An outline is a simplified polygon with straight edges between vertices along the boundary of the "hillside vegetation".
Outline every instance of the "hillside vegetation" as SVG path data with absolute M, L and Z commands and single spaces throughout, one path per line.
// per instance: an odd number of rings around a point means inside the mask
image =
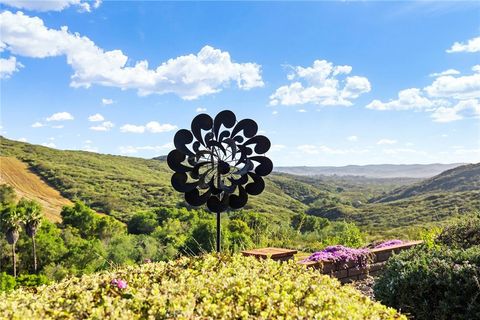
M 82 151 L 63 151 L 1 138 L 0 147 L 3 156 L 14 157 L 23 161 L 28 164 L 29 168 L 68 199 L 80 199 L 95 210 L 113 215 L 118 218 L 125 221 L 136 211 L 162 207 L 188 206 L 181 195 L 172 188 L 170 184 L 172 173 L 165 161 L 99 154 Z M 265 191 L 259 196 L 251 197 L 248 204 L 245 208 L 277 215 L 290 215 L 296 212 L 303 212 L 307 205 L 287 195 L 276 184 L 268 183 Z
M 433 177 L 409 186 L 405 186 L 395 190 L 379 198 L 372 199 L 372 202 L 385 202 L 412 197 L 412 196 L 423 195 L 430 193 L 460 192 L 467 191 L 480 190 L 480 163 L 460 166 L 446 171 Z
M 4 157 L 0 157 L 0 184 L 5 183 L 13 186 L 19 198 L 23 197 L 38 201 L 42 207 L 45 217 L 52 222 L 57 222 L 61 221 L 60 213 L 63 206 L 68 205 L 72 205 L 72 202 L 61 195 L 58 191 L 47 184 L 29 170 L 26 164 L 15 158 Z
M 375 237 L 397 236 L 408 237 L 418 237 L 419 230 L 426 227 L 442 225 L 447 221 L 480 208 L 479 164 L 462 166 L 423 181 L 411 178 L 373 178 L 349 176 L 311 177 L 275 173 L 266 178 L 266 190 L 259 196 L 251 197 L 245 209 L 262 213 L 272 221 L 282 222 L 289 221 L 296 215 L 305 213 L 309 215 L 335 220 L 352 221 Z M 162 158 L 146 159 L 100 154 L 82 151 L 62 151 L 1 138 L 0 145 L 3 156 L 18 159 L 26 163 L 29 169 L 70 200 L 80 199 L 96 211 L 106 213 L 126 222 L 139 211 L 150 211 L 160 207 L 165 208 L 188 207 L 182 196 L 171 187 L 170 180 L 172 173 Z
M 298 319 L 407 319 L 396 311 L 372 301 L 350 286 L 341 286 L 338 281 L 311 269 L 306 269 L 294 262 L 279 263 L 269 259 L 259 260 L 251 257 L 206 255 L 198 258 L 184 258 L 164 263 L 149 263 L 138 266 L 124 267 L 79 278 L 70 278 L 49 286 L 44 286 L 31 290 L 19 289 L 10 294 L 0 295 L 0 317 L 11 319 L 46 319 L 59 318 L 66 319 L 83 318 L 106 319 L 273 319 L 281 318 Z

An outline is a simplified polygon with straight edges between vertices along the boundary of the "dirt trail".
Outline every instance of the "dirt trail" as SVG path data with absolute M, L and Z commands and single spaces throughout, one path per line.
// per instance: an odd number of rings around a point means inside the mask
M 15 158 L 7 157 L 0 157 L 0 183 L 6 183 L 12 186 L 15 190 L 19 199 L 22 197 L 38 201 L 42 206 L 45 217 L 52 222 L 60 222 L 61 218 L 60 213 L 63 206 L 68 205 L 72 205 L 71 201 L 63 197 L 58 191 L 51 187 L 43 181 L 36 175 L 29 170 L 26 164 Z

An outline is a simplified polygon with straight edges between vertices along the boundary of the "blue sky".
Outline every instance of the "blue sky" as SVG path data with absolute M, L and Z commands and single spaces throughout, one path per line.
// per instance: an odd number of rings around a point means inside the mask
M 219 3 L 215 2 L 85 2 L 81 0 L 30 2 L 0 0 L 1 6 L 0 20 L 1 132 L 5 137 L 62 149 L 75 149 L 148 158 L 169 153 L 175 130 L 189 127 L 192 118 L 200 111 L 214 115 L 224 109 L 231 109 L 240 118 L 254 118 L 273 146 L 269 154 L 275 165 L 340 165 L 355 164 L 480 162 L 480 4 L 473 2 L 308 2 L 304 3 L 272 2 Z

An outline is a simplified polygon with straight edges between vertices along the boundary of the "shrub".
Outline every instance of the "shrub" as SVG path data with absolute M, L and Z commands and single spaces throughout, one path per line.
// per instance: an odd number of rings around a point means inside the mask
M 412 314 L 415 319 L 480 319 L 480 246 L 474 246 L 466 250 L 437 247 L 429 249 L 425 247 L 405 251 L 389 259 L 384 272 L 376 282 L 374 289 L 376 298 L 384 304 L 398 309 L 407 314 Z
M 133 215 L 131 219 L 127 222 L 128 232 L 132 234 L 149 234 L 153 232 L 158 225 L 157 219 L 157 215 L 153 212 L 140 212 Z
M 206 255 L 198 258 L 183 258 L 175 261 L 145 264 L 140 266 L 124 267 L 111 272 L 104 272 L 79 278 L 72 278 L 49 286 L 39 287 L 37 293 L 24 289 L 17 290 L 9 294 L 0 295 L 0 317 L 18 319 L 57 318 L 166 319 L 178 318 L 185 319 L 232 319 L 262 318 L 267 319 L 281 318 L 326 319 L 407 319 L 394 310 L 372 301 L 349 286 L 343 286 L 336 280 L 301 266 L 294 262 L 280 263 L 270 260 L 257 260 L 251 257 Z
M 22 275 L 21 275 L 16 278 L 16 288 L 23 287 L 36 287 L 44 284 L 48 284 L 49 283 L 48 279 L 45 275 L 26 274 Z
M 480 215 L 476 215 L 465 219 L 460 220 L 458 223 L 452 224 L 446 227 L 440 234 L 437 238 L 437 242 L 441 244 L 453 247 L 461 248 L 465 249 L 475 245 L 480 245 Z
M 9 275 L 4 272 L 0 273 L 0 292 L 4 291 L 8 291 L 7 292 L 12 290 L 15 288 L 16 282 L 14 277 Z

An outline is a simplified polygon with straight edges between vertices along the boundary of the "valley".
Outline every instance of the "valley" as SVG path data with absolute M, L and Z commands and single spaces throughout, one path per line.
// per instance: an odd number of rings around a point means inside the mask
M 275 173 L 268 177 L 265 192 L 259 196 L 251 198 L 245 210 L 258 212 L 278 221 L 289 219 L 296 214 L 303 213 L 335 221 L 342 220 L 354 222 L 373 238 L 387 236 L 416 237 L 420 231 L 428 227 L 441 225 L 464 214 L 478 210 L 480 206 L 480 164 L 472 164 L 457 167 L 433 177 L 422 179 L 411 177 L 381 178 L 358 176 L 299 176 L 283 173 Z M 160 207 L 175 208 L 188 206 L 182 198 L 170 185 L 171 172 L 163 158 L 146 159 L 99 154 L 82 151 L 63 151 L 2 138 L 0 144 L 4 161 L 1 169 L 5 182 L 12 184 L 20 195 L 33 197 L 45 203 L 47 217 L 53 220 L 60 207 L 76 199 L 81 200 L 98 212 L 108 214 L 124 222 L 136 212 Z M 18 181 L 31 180 L 27 183 L 15 182 L 12 170 L 20 175 Z M 438 170 L 438 165 L 434 165 L 424 171 Z M 31 194 L 34 189 L 37 193 Z

